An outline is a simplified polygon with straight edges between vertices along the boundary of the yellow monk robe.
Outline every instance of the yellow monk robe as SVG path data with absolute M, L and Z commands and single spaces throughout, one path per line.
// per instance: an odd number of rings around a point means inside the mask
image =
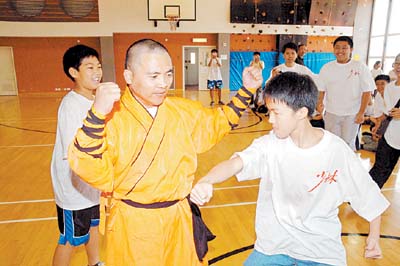
M 92 108 L 89 113 L 69 150 L 69 160 L 71 167 L 80 177 L 93 186 L 105 192 L 112 193 L 110 212 L 106 224 L 106 265 L 138 265 L 142 266 L 183 265 L 208 265 L 206 257 L 202 263 L 197 257 L 193 238 L 192 215 L 186 196 L 190 193 L 197 165 L 197 155 L 210 149 L 237 124 L 240 116 L 247 106 L 254 91 L 241 88 L 229 104 L 221 108 L 211 109 L 203 107 L 201 103 L 182 98 L 169 97 L 160 105 L 154 119 L 132 95 L 128 88 L 121 99 L 119 107 L 110 115 L 110 119 L 106 122 L 105 117 L 100 115 Z M 135 208 L 121 201 L 126 199 L 143 204 L 179 200 L 175 205 L 165 208 L 153 209 Z M 105 223 L 103 214 L 101 223 Z

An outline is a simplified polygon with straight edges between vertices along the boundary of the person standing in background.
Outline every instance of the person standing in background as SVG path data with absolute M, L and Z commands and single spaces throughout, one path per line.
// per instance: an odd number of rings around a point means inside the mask
M 376 61 L 374 65 L 372 70 L 371 71 L 372 76 L 374 79 L 379 75 L 383 74 L 383 71 L 381 67 L 382 67 L 381 61 Z
M 306 45 L 305 44 L 301 44 L 299 45 L 298 46 L 298 52 L 297 57 L 295 61 L 296 63 L 301 65 L 305 65 L 304 62 L 304 57 L 308 50 Z
M 209 70 L 208 72 L 207 87 L 210 91 L 210 97 L 211 99 L 210 106 L 213 106 L 215 102 L 214 100 L 215 98 L 215 94 L 217 94 L 218 102 L 218 104 L 222 105 L 224 104 L 221 100 L 221 90 L 223 85 L 221 71 L 220 67 L 221 69 L 222 64 L 221 60 L 218 56 L 218 50 L 216 49 L 212 49 L 211 52 L 211 56 L 207 61 L 207 65 Z
M 336 60 L 329 62 L 323 66 L 319 74 L 320 90 L 317 107 L 317 111 L 322 113 L 325 106 L 325 113 L 324 117 L 325 125 L 325 129 L 340 137 L 354 150 L 356 150 L 356 139 L 360 125 L 364 122 L 364 114 L 371 98 L 371 94 L 375 88 L 375 84 L 369 69 L 365 64 L 359 61 L 352 60 L 351 56 L 353 49 L 353 40 L 347 36 L 340 36 L 334 41 L 333 50 Z

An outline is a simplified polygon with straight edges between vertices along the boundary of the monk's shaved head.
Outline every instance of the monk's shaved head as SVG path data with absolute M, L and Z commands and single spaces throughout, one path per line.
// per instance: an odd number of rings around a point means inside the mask
M 165 46 L 158 42 L 151 39 L 142 39 L 133 43 L 127 50 L 125 60 L 125 69 L 128 69 L 134 72 L 135 68 L 138 64 L 140 61 L 142 55 L 147 52 L 166 53 L 169 55 L 169 53 Z

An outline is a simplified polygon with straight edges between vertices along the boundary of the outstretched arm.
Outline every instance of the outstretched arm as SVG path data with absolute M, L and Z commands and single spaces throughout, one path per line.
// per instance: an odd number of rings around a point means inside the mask
M 213 184 L 220 183 L 235 175 L 241 171 L 243 167 L 243 161 L 239 156 L 235 156 L 229 160 L 224 161 L 213 168 L 202 178 L 197 183 L 192 190 L 190 197 L 191 201 L 199 205 L 202 205 L 206 203 L 211 199 L 213 192 Z
M 380 236 L 380 232 L 381 216 L 378 216 L 370 222 L 370 230 L 369 235 L 366 241 L 365 254 L 365 258 L 371 258 L 375 259 L 382 258 L 382 252 L 379 243 Z

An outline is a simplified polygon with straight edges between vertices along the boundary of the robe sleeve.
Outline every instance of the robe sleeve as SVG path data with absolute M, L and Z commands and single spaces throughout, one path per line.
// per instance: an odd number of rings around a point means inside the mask
M 68 154 L 68 159 L 71 168 L 75 173 L 92 186 L 103 191 L 112 191 L 114 169 L 112 155 L 113 154 L 111 146 L 107 144 L 105 129 L 106 122 L 105 117 L 96 112 L 93 107 L 89 111 L 87 117 L 83 122 L 83 126 L 78 131 L 73 142 L 69 147 Z
M 249 89 L 242 87 L 232 99 L 229 103 L 220 108 L 212 109 L 203 107 L 199 110 L 197 109 L 195 116 L 195 125 L 192 133 L 192 137 L 197 153 L 201 153 L 207 151 L 217 143 L 232 129 L 238 125 L 239 119 L 250 103 L 252 96 L 256 89 Z

